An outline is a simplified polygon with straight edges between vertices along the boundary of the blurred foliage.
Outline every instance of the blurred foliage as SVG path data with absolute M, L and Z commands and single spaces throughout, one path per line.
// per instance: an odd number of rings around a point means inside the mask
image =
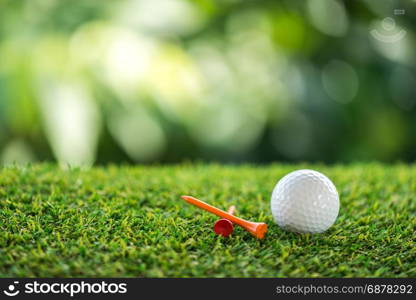
M 362 0 L 358 1 L 322 0 L 295 1 L 133 0 L 116 1 L 0 0 L 0 159 L 2 163 L 55 160 L 63 164 L 86 165 L 114 162 L 146 163 L 151 162 L 174 162 L 190 159 L 261 162 L 306 160 L 327 162 L 364 160 L 411 161 L 416 158 L 416 104 L 415 1 Z M 395 9 L 405 9 L 405 14 L 395 15 Z

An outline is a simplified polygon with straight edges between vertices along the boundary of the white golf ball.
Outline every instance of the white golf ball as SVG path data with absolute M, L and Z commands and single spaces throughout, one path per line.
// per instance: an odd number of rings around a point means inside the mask
M 333 225 L 338 215 L 339 209 L 339 197 L 335 186 L 326 176 L 316 171 L 310 170 L 298 170 L 288 174 L 278 182 L 273 191 L 271 199 L 271 209 L 275 222 L 282 228 L 289 231 L 304 233 L 318 233 L 323 232 Z

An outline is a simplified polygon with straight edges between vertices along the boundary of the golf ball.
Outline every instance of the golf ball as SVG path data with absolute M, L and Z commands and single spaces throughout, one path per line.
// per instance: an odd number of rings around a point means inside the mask
M 271 199 L 271 209 L 275 222 L 285 230 L 302 233 L 318 233 L 323 232 L 333 225 L 338 215 L 339 209 L 339 197 L 335 186 L 326 176 L 316 171 L 310 170 L 298 170 L 288 174 L 278 182 L 273 191 Z

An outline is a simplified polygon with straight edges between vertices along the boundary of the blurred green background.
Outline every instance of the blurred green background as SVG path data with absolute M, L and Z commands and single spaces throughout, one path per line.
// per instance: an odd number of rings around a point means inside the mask
M 416 157 L 416 39 L 416 1 L 362 0 L 353 1 L 321 0 L 298 1 L 210 0 L 126 0 L 122 1 L 54 0 L 0 1 L 0 162 L 4 164 L 43 161 L 56 161 L 62 164 L 81 165 L 116 163 L 166 163 L 190 160 L 267 163 L 273 161 L 319 161 L 328 163 L 375 160 L 386 161 L 413 161 Z

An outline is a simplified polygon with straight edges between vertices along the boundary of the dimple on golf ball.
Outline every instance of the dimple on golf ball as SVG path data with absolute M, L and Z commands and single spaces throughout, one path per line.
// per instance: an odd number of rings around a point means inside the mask
M 271 199 L 271 209 L 275 222 L 282 228 L 288 231 L 303 233 L 318 233 L 326 231 L 335 221 L 338 215 L 339 209 L 339 197 L 335 186 L 326 176 L 316 171 L 310 170 L 298 170 L 288 174 L 278 182 L 273 191 Z

